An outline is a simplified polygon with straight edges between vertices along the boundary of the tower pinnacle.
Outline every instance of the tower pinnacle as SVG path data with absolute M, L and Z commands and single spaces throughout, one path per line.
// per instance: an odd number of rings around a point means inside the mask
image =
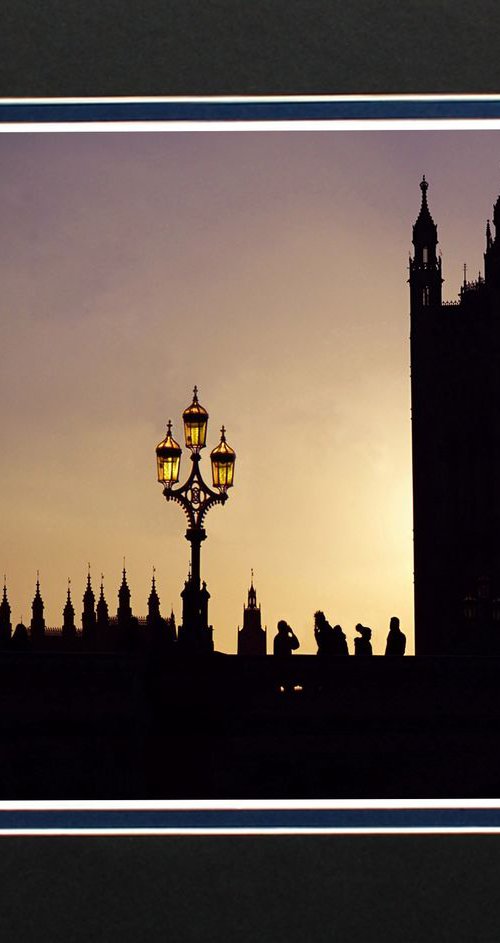
M 104 574 L 101 572 L 100 595 L 96 608 L 97 624 L 100 629 L 106 629 L 109 624 L 109 618 L 108 607 L 104 595 L 104 591 L 103 584 Z
M 266 654 L 266 629 L 262 629 L 260 604 L 257 607 L 256 592 L 253 581 L 254 579 L 254 572 L 252 567 L 251 572 L 251 582 L 248 592 L 248 600 L 247 605 L 243 609 L 243 625 L 241 629 L 238 629 L 237 644 L 237 649 L 238 655 L 245 655 L 250 656 Z
M 160 600 L 156 589 L 155 572 L 155 568 L 153 565 L 152 581 L 152 585 L 150 593 L 148 600 L 148 613 L 150 618 L 158 618 L 160 615 Z
M 411 313 L 426 307 L 435 307 L 441 304 L 441 288 L 442 284 L 441 269 L 441 258 L 437 254 L 437 227 L 431 215 L 427 200 L 427 193 L 429 185 L 424 175 L 420 184 L 422 196 L 419 214 L 413 227 L 413 235 L 412 240 L 414 248 L 413 258 L 410 258 Z
M 73 605 L 71 599 L 71 590 L 70 592 L 71 579 L 68 577 L 67 596 L 66 603 L 63 612 L 63 619 L 62 634 L 64 639 L 74 639 L 76 636 L 76 628 L 74 620 L 74 616 L 75 614 Z
M 3 596 L 2 600 L 0 603 L 0 646 L 6 645 L 9 643 L 11 636 L 11 608 L 7 597 L 6 576 L 4 573 Z

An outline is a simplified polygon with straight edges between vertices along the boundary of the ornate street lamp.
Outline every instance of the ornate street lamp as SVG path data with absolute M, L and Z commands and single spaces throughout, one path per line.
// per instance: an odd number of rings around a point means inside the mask
M 207 594 L 206 585 L 200 586 L 200 550 L 202 541 L 207 538 L 203 523 L 208 510 L 216 504 L 224 504 L 227 499 L 227 489 L 233 486 L 235 457 L 235 452 L 226 442 L 224 426 L 222 427 L 220 443 L 211 451 L 212 476 L 215 492 L 204 482 L 199 467 L 201 450 L 205 447 L 209 414 L 198 401 L 198 391 L 195 385 L 192 403 L 185 409 L 182 415 L 184 426 L 185 443 L 191 453 L 192 468 L 188 478 L 184 484 L 176 488 L 172 487 L 179 479 L 181 448 L 171 435 L 171 423 L 169 419 L 166 438 L 160 442 L 156 449 L 158 481 L 163 485 L 163 493 L 167 501 L 174 501 L 182 507 L 188 520 L 188 527 L 185 535 L 191 546 L 191 571 L 183 594 L 183 631 L 179 633 L 179 642 L 182 638 L 195 651 L 209 651 L 213 648 L 207 623 Z

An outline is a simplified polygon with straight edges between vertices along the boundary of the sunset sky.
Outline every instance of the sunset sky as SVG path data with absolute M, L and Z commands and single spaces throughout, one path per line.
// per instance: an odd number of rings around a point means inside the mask
M 180 594 L 190 558 L 183 511 L 163 499 L 156 475 L 154 450 L 171 417 L 174 437 L 183 444 L 181 414 L 190 401 L 194 383 L 210 416 L 202 470 L 210 481 L 209 453 L 224 422 L 229 443 L 237 452 L 235 483 L 225 508 L 214 508 L 207 516 L 201 568 L 212 597 L 209 611 L 217 650 L 234 652 L 252 567 L 263 620 L 272 639 L 278 618 L 286 618 L 301 640 L 301 653 L 314 652 L 313 613 L 319 608 L 344 628 L 352 652 L 355 622 L 372 626 L 374 653 L 383 652 L 390 616 L 398 615 L 413 652 L 412 551 L 408 261 L 412 225 L 419 211 L 422 172 L 430 182 L 428 197 L 443 257 L 444 299 L 456 299 L 466 261 L 470 280 L 482 269 L 485 224 L 500 190 L 499 131 L 264 132 L 4 134 L 0 136 L 1 395 L 2 423 L 0 574 L 6 572 L 13 623 L 29 620 L 38 568 L 48 626 L 60 625 L 69 576 L 78 623 L 89 560 L 95 591 L 102 571 L 110 614 L 115 614 L 124 555 L 134 614 L 145 615 L 154 564 L 163 614 L 181 615 Z M 180 480 L 191 467 L 184 447 Z

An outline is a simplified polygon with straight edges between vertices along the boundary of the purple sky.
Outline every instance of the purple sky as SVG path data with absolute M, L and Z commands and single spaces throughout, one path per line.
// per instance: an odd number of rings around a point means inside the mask
M 265 624 L 273 636 L 278 618 L 286 618 L 298 633 L 304 652 L 314 651 L 312 612 L 321 607 L 332 623 L 341 622 L 351 645 L 356 621 L 373 626 L 375 652 L 383 650 L 390 615 L 398 614 L 412 646 L 412 544 L 407 260 L 424 171 L 430 183 L 429 200 L 442 248 L 446 298 L 456 298 L 466 260 L 470 279 L 482 266 L 485 222 L 499 191 L 498 131 L 332 132 L 78 133 L 4 134 L 0 137 L 2 361 L 0 376 L 3 434 L 0 491 L 2 530 L 0 565 L 7 575 L 13 621 L 28 620 L 38 567 L 48 625 L 59 625 L 69 575 L 78 618 L 89 560 L 95 588 L 102 569 L 110 611 L 115 612 L 122 559 L 125 554 L 134 612 L 145 615 L 153 563 L 164 613 L 172 606 L 180 622 L 180 598 L 189 556 L 183 512 L 165 502 L 155 478 L 154 449 L 171 417 L 176 438 L 182 442 L 180 415 L 195 385 L 210 416 L 205 468 L 222 423 L 237 454 L 235 485 L 225 509 L 215 508 L 208 516 L 201 568 L 212 596 L 210 612 L 218 649 L 234 652 L 252 566 Z M 188 473 L 186 450 L 181 469 Z

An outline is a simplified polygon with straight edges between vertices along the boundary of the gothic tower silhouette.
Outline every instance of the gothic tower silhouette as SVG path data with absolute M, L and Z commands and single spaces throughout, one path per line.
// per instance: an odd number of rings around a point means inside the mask
M 76 639 L 75 611 L 71 599 L 70 586 L 68 580 L 67 599 L 63 612 L 63 616 L 62 637 L 68 641 Z
M 237 651 L 238 655 L 246 655 L 250 656 L 259 655 L 266 655 L 266 638 L 267 630 L 262 628 L 261 621 L 261 607 L 257 606 L 256 593 L 253 583 L 253 571 L 252 571 L 250 587 L 248 591 L 248 598 L 247 605 L 243 610 L 243 625 L 241 629 L 238 629 L 238 640 Z
M 160 601 L 156 587 L 155 568 L 153 568 L 152 585 L 150 594 L 148 600 L 148 613 L 146 619 L 146 623 L 148 631 L 149 645 L 156 650 L 161 650 L 171 645 L 176 641 L 175 618 L 172 613 L 170 617 L 166 619 L 161 616 L 160 607 Z
M 40 588 L 39 575 L 37 570 L 36 592 L 32 604 L 32 617 L 30 626 L 32 643 L 36 647 L 44 643 L 45 631 L 44 604 L 40 592 Z
M 494 208 L 495 237 L 488 222 L 486 238 L 485 275 L 470 283 L 465 277 L 458 301 L 442 302 L 441 260 L 437 254 L 437 229 L 427 203 L 428 184 L 424 177 L 420 185 L 422 193 L 420 213 L 413 228 L 414 255 L 410 259 L 411 375 L 415 618 L 415 651 L 417 655 L 487 654 L 498 650 L 493 614 L 500 585 L 500 346 L 500 197 Z M 478 592 L 492 603 L 480 609 L 491 614 L 479 623 L 471 617 Z
M 6 646 L 10 642 L 12 630 L 11 617 L 11 608 L 7 596 L 6 579 L 4 575 L 3 596 L 0 606 L 0 647 Z
M 161 618 L 160 613 L 160 600 L 156 588 L 155 571 L 153 568 L 152 585 L 148 601 L 148 615 L 147 617 L 150 623 L 152 623 Z
M 103 579 L 103 574 L 101 574 L 100 595 L 96 607 L 96 612 L 97 630 L 100 637 L 105 637 L 106 633 L 109 628 L 109 615 L 108 606 L 104 596 Z
M 117 612 L 118 625 L 127 627 L 132 617 L 132 611 L 130 603 L 131 595 L 127 582 L 125 564 L 122 571 L 122 581 L 118 593 L 118 598 L 119 602 Z
M 95 596 L 91 586 L 90 565 L 89 566 L 87 580 L 87 584 L 83 598 L 82 625 L 82 634 L 85 641 L 90 645 L 95 644 L 97 624 L 97 619 L 95 609 Z
M 441 305 L 442 291 L 441 259 L 437 254 L 437 227 L 433 220 L 428 206 L 427 197 L 428 184 L 424 176 L 420 185 L 422 193 L 422 201 L 419 215 L 413 227 L 414 258 L 410 258 L 410 278 L 411 310 L 415 311 L 425 307 L 435 307 Z

